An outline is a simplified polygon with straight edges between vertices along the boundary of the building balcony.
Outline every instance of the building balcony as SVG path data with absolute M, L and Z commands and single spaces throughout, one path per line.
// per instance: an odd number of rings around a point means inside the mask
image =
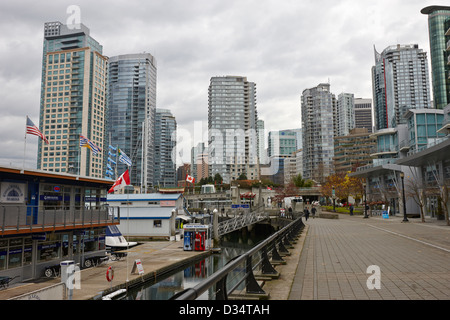
M 119 208 L 111 208 L 104 206 L 85 208 L 84 206 L 79 209 L 73 209 L 52 207 L 21 205 L 2 205 L 0 208 L 0 235 L 9 235 L 35 233 L 54 231 L 69 230 L 84 228 L 98 227 L 111 225 L 119 223 L 120 213 Z
M 409 143 L 406 141 L 402 141 L 399 146 L 399 151 L 404 152 L 405 152 L 409 151 L 410 147 Z

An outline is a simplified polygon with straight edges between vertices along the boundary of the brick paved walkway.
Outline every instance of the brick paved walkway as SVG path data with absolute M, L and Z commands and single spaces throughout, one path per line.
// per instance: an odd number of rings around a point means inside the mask
M 361 216 L 352 216 L 340 215 L 340 219 L 307 219 L 308 231 L 288 300 L 416 300 L 429 299 L 433 300 L 450 299 L 450 227 L 427 223 L 423 224 L 415 222 L 402 223 L 400 218 L 395 217 L 388 220 L 372 217 L 364 220 Z M 367 281 L 372 274 L 367 272 L 367 268 L 373 264 L 380 268 L 381 289 L 368 290 Z

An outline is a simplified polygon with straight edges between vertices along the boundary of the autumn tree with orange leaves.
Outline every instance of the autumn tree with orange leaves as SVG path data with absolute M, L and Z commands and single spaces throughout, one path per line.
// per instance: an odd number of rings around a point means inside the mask
M 364 190 L 363 188 L 362 179 L 354 177 L 350 177 L 347 173 L 337 173 L 327 177 L 324 184 L 322 184 L 321 189 L 321 193 L 323 196 L 331 198 L 333 187 L 335 190 L 335 195 L 337 199 L 347 199 L 350 195 L 357 199 L 361 199 L 363 195 Z

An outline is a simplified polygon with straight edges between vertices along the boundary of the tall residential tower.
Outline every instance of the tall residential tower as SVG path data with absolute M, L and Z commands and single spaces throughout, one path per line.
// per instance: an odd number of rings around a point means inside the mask
M 114 147 L 118 147 L 130 157 L 132 161 L 130 173 L 131 185 L 140 186 L 145 190 L 153 185 L 154 165 L 154 135 L 156 100 L 156 79 L 157 73 L 156 60 L 150 53 L 141 53 L 139 54 L 128 54 L 111 57 L 109 61 L 109 77 L 108 104 L 109 108 L 108 119 L 108 134 L 109 144 Z M 117 171 L 119 175 L 126 170 L 126 166 L 116 161 L 118 165 Z
M 259 179 L 258 156 L 257 116 L 256 103 L 256 87 L 255 83 L 247 81 L 247 77 L 235 76 L 226 76 L 224 77 L 212 77 L 210 81 L 209 91 L 208 126 L 208 152 L 209 168 L 210 176 L 214 177 L 218 172 L 222 177 L 224 182 L 227 183 L 237 178 L 244 172 L 249 179 Z
M 155 136 L 154 159 L 154 185 L 162 188 L 169 187 L 177 187 L 176 157 L 176 132 L 177 126 L 176 119 L 168 109 L 164 109 L 156 108 L 155 127 Z
M 301 97 L 301 107 L 303 138 L 303 179 L 310 179 L 321 182 L 328 176 L 333 173 L 334 141 L 335 131 L 335 124 L 336 100 L 335 95 L 330 92 L 330 84 L 321 84 L 313 88 L 304 90 Z
M 434 107 L 437 109 L 444 109 L 450 102 L 450 6 L 430 6 L 421 10 L 421 13 L 428 15 L 430 50 L 433 95 Z
M 51 143 L 48 145 L 39 140 L 37 168 L 50 171 L 71 173 L 101 178 L 104 174 L 105 156 L 105 140 L 106 134 L 105 121 L 107 110 L 106 92 L 107 80 L 107 58 L 102 53 L 102 46 L 90 36 L 90 30 L 82 24 L 75 26 L 68 26 L 58 22 L 49 22 L 44 24 L 44 34 L 40 109 L 40 119 L 41 129 Z M 96 153 L 85 147 L 80 148 L 80 136 L 86 137 L 103 151 Z
M 375 64 L 372 68 L 373 94 L 375 121 L 375 126 L 377 130 L 394 127 L 401 123 L 405 123 L 404 114 L 410 109 L 415 109 L 430 108 L 430 96 L 428 66 L 428 62 L 426 53 L 416 45 L 396 45 L 386 48 L 382 53 L 378 53 L 374 48 L 375 58 Z

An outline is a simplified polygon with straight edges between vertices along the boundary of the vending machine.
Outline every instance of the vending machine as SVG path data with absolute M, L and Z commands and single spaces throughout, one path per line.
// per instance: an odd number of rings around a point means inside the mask
M 192 251 L 193 249 L 193 231 L 190 231 L 184 230 L 184 251 Z

